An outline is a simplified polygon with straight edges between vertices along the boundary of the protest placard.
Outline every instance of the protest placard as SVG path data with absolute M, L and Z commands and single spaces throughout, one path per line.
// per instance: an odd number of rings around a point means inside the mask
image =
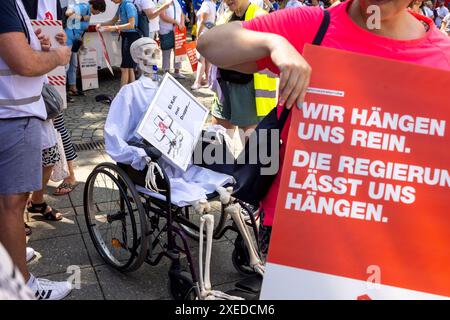
M 58 20 L 32 20 L 31 22 L 32 26 L 35 31 L 41 29 L 43 34 L 49 37 L 51 42 L 51 48 L 55 49 L 61 47 L 61 44 L 58 43 L 55 38 L 58 33 L 63 32 L 62 21 Z M 64 107 L 67 107 L 66 79 L 66 72 L 64 66 L 59 66 L 47 74 L 48 82 L 50 85 L 54 86 L 62 98 L 64 103 Z
M 193 151 L 195 147 L 207 118 L 209 111 L 196 100 L 194 96 L 179 83 L 167 72 L 148 110 L 139 125 L 137 131 L 139 135 L 162 152 L 165 157 L 182 170 L 186 170 L 191 159 Z
M 307 46 L 304 55 L 313 70 L 310 89 L 301 108 L 293 110 L 283 167 L 267 267 L 262 290 L 262 299 L 429 299 L 450 297 L 450 217 L 449 132 L 450 110 L 447 96 L 433 94 L 434 88 L 447 86 L 450 81 L 450 73 L 426 67 L 320 47 Z
M 186 54 L 186 49 L 185 51 L 184 45 L 186 42 L 186 29 L 185 27 L 182 31 L 177 27 L 174 28 L 175 38 L 175 62 L 181 62 L 183 61 Z
M 82 91 L 99 88 L 98 76 L 97 67 L 97 51 L 93 48 L 85 48 L 84 50 L 80 50 L 78 55 L 79 59 L 81 77 L 82 81 Z
M 193 72 L 196 72 L 197 70 L 198 63 L 196 47 L 196 43 L 197 42 L 193 41 L 188 43 L 187 42 L 183 45 L 187 55 Z

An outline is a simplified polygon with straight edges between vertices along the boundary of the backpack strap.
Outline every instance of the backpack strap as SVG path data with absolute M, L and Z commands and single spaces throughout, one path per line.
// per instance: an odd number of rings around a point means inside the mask
M 312 43 L 312 44 L 320 46 L 324 38 L 329 26 L 330 22 L 330 14 L 328 10 L 324 10 L 324 16 L 320 26 L 316 35 Z

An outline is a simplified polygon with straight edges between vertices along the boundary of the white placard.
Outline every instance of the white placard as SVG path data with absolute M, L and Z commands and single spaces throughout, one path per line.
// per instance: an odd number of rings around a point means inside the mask
M 82 90 L 84 91 L 99 88 L 98 76 L 97 67 L 97 51 L 93 48 L 87 48 L 79 51 L 79 62 L 82 81 Z
M 55 38 L 58 33 L 63 32 L 62 23 L 60 20 L 32 20 L 31 23 L 34 30 L 41 29 L 43 34 L 49 37 L 51 42 L 51 48 L 54 49 L 61 47 Z M 66 72 L 64 66 L 59 66 L 47 74 L 48 82 L 50 85 L 54 86 L 63 99 L 65 109 L 67 106 L 66 81 Z
M 166 158 L 170 160 L 173 164 L 185 171 L 191 160 L 192 154 L 208 116 L 208 109 L 198 102 L 192 94 L 188 91 L 169 74 L 167 72 L 147 112 L 138 127 L 137 132 L 141 137 L 161 151 Z
M 47 74 L 48 83 L 54 87 L 62 97 L 64 104 L 64 108 L 67 108 L 67 102 L 66 81 L 66 74 L 65 67 L 63 66 L 59 66 Z

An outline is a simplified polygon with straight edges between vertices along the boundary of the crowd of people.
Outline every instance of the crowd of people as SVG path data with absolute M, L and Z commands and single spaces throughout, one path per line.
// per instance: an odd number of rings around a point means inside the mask
M 119 32 L 122 46 L 121 87 L 134 82 L 136 78 L 136 61 L 131 52 L 132 44 L 143 37 L 158 40 L 162 50 L 162 72 L 170 72 L 172 61 L 175 79 L 185 78 L 179 61 L 175 61 L 174 28 L 189 29 L 193 39 L 198 40 L 198 67 L 191 89 L 194 91 L 207 86 L 215 93 L 211 111 L 213 124 L 218 124 L 233 132 L 238 128 L 243 129 L 242 141 L 273 108 L 291 107 L 303 100 L 312 70 L 301 54 L 305 43 L 311 43 L 326 10 L 330 11 L 332 32 L 324 38 L 324 46 L 425 65 L 450 71 L 450 24 L 449 1 L 415 1 L 407 0 L 387 1 L 380 5 L 383 21 L 380 29 L 367 29 L 364 13 L 368 5 L 377 2 L 369 0 L 286 0 L 282 1 L 266 0 L 169 0 L 158 2 L 154 0 L 110 0 L 119 6 L 114 20 L 95 26 L 99 32 Z M 94 0 L 75 2 L 55 0 L 5 0 L 0 7 L 0 111 L 0 241 L 34 296 L 40 299 L 62 299 L 72 290 L 68 283 L 35 278 L 28 270 L 27 263 L 33 256 L 33 250 L 26 247 L 25 235 L 30 235 L 32 231 L 23 219 L 24 211 L 42 214 L 47 220 L 58 221 L 62 219 L 61 213 L 46 203 L 44 197 L 47 184 L 63 152 L 68 163 L 67 173 L 53 194 L 65 195 L 73 191 L 77 185 L 73 161 L 77 158 L 62 112 L 55 119 L 48 119 L 41 92 L 47 73 L 62 65 L 67 73 L 68 104 L 76 102 L 76 97 L 83 94 L 77 87 L 78 52 L 82 46 L 83 35 L 89 27 L 91 17 L 106 11 L 106 0 Z M 264 239 L 269 239 L 280 178 L 278 177 L 262 204 Z M 64 30 L 53 39 L 32 27 L 29 19 L 57 19 L 63 21 Z M 57 49 L 50 46 L 54 41 L 60 44 Z M 287 130 L 283 130 L 281 138 L 286 139 Z M 57 143 L 60 135 L 62 146 Z M 0 246 L 0 255 L 5 255 Z

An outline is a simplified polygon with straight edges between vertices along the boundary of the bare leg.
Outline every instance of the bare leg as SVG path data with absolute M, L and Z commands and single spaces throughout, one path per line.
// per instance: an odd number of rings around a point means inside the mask
M 21 193 L 23 194 L 7 195 L 0 195 L 0 241 L 6 249 L 11 257 L 13 262 L 18 268 L 27 282 L 30 276 L 26 263 L 26 244 L 25 231 L 23 221 L 23 215 L 26 201 L 29 195 L 28 193 Z
M 232 124 L 229 120 L 217 118 L 213 116 L 212 115 L 211 124 L 214 125 L 220 125 L 226 129 L 227 129 L 227 132 L 230 137 L 233 137 L 235 133 L 235 131 L 237 127 Z
M 205 72 L 205 58 L 201 57 L 199 61 L 198 60 L 198 65 L 197 70 L 195 82 L 191 88 L 194 89 L 195 89 L 201 86 L 201 83 L 203 75 Z
M 212 63 L 208 62 L 205 58 L 205 79 L 206 85 L 209 81 L 209 75 L 211 64 Z
M 73 160 L 69 160 L 71 161 L 67 161 L 69 173 L 69 176 L 66 178 L 65 178 L 63 182 L 74 185 L 76 183 L 76 179 L 74 171 L 74 167 Z M 64 188 L 60 191 L 64 192 L 65 190 Z
M 128 68 L 121 68 L 121 87 L 126 86 L 124 85 L 128 84 L 129 80 L 129 73 Z
M 130 68 L 129 71 L 129 83 L 130 83 L 134 82 L 136 77 L 135 78 L 135 74 L 134 69 Z
M 49 181 L 52 172 L 53 166 L 48 166 L 50 167 L 43 167 L 43 174 L 42 189 L 38 191 L 33 192 L 31 199 L 32 203 L 35 204 L 40 204 L 44 203 L 44 196 L 46 188 L 46 186 Z M 49 205 L 45 211 L 46 213 L 51 212 L 52 209 Z M 61 213 L 58 212 L 55 217 L 57 219 L 61 219 Z

